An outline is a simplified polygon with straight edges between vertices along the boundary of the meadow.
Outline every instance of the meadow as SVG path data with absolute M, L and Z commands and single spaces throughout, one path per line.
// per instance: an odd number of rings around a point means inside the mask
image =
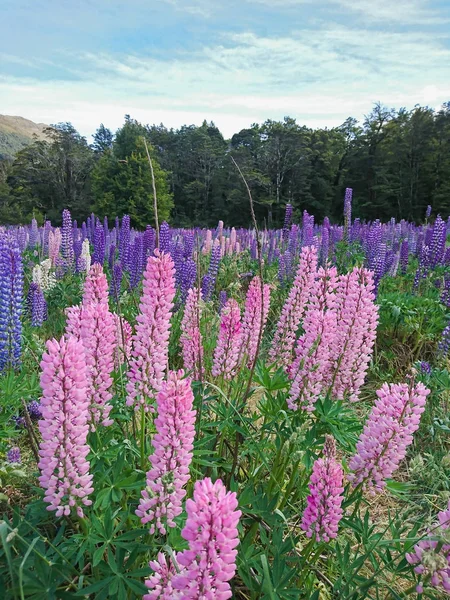
M 292 207 L 287 205 L 283 229 L 248 228 L 176 229 L 163 222 L 158 228 L 132 229 L 129 217 L 101 222 L 94 214 L 79 225 L 65 209 L 61 228 L 52 224 L 0 227 L 0 593 L 5 600 L 145 599 L 392 600 L 407 598 L 444 598 L 450 595 L 450 379 L 448 357 L 450 346 L 450 223 L 428 208 L 422 223 L 352 220 L 352 192 L 347 188 L 343 224 L 317 223 L 305 210 L 300 223 L 293 223 Z

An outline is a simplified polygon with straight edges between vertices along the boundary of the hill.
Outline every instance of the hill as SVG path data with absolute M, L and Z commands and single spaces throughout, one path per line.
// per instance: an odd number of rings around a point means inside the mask
M 42 123 L 37 123 L 19 116 L 0 115 L 0 159 L 11 159 L 20 150 L 33 142 L 33 136 L 36 135 L 38 139 L 45 139 L 44 129 L 49 126 Z

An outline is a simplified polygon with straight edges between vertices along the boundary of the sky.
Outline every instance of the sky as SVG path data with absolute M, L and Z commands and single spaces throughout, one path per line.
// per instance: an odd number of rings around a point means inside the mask
M 417 104 L 437 108 L 450 98 L 450 0 L 5 0 L 0 0 L 0 114 L 16 115 L 47 124 L 69 121 L 88 139 L 101 123 L 115 131 L 123 123 L 125 113 L 143 122 L 177 128 L 184 124 L 201 124 L 203 120 L 213 121 L 227 137 L 254 123 L 291 116 L 300 124 L 315 127 L 338 127 L 349 115 L 362 121 L 377 100 L 390 108 L 412 108 Z

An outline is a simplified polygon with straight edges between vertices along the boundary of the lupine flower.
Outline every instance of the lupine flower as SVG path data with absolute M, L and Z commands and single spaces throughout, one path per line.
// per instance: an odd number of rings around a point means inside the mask
M 283 239 L 287 239 L 289 232 L 292 220 L 293 211 L 293 207 L 292 204 L 288 203 L 289 204 L 286 204 L 284 221 L 283 228 Z
M 219 293 L 219 314 L 221 313 L 228 299 L 228 295 L 226 291 L 225 290 L 221 290 Z
M 172 581 L 177 572 L 171 560 L 167 560 L 164 554 L 160 552 L 156 561 L 150 561 L 149 566 L 154 572 L 145 583 L 146 586 L 151 592 L 143 596 L 143 600 L 181 600 L 181 593 L 173 588 Z M 175 560 L 177 555 L 175 553 Z
M 385 384 L 377 392 L 377 399 L 356 446 L 357 452 L 349 461 L 349 467 L 352 472 L 347 476 L 354 486 L 361 484 L 370 490 L 377 491 L 382 490 L 386 483 L 385 480 L 391 477 L 406 454 L 407 447 L 412 443 L 414 433 L 419 426 L 421 415 L 425 408 L 426 398 L 430 391 L 421 382 L 415 385 L 401 384 Z
M 91 261 L 90 248 L 89 240 L 87 238 L 83 240 L 81 254 L 77 266 L 77 270 L 80 272 L 85 271 L 83 272 L 89 273 L 91 265 Z
M 195 482 L 193 499 L 188 499 L 186 503 L 187 520 L 181 536 L 189 542 L 189 549 L 177 555 L 177 561 L 184 569 L 172 579 L 173 588 L 181 592 L 181 599 L 191 599 L 210 598 L 216 600 L 225 600 L 232 597 L 229 581 L 234 577 L 236 566 L 237 546 L 239 542 L 237 526 L 242 512 L 237 509 L 238 503 L 235 492 L 228 492 L 220 479 L 213 484 L 209 477 Z
M 119 258 L 122 265 L 125 269 L 128 268 L 128 259 L 130 243 L 130 218 L 128 215 L 124 215 L 122 219 L 119 238 Z
M 288 297 L 283 307 L 277 326 L 269 354 L 269 358 L 271 362 L 276 362 L 277 366 L 281 366 L 288 367 L 292 362 L 292 357 L 298 329 L 310 295 L 312 290 L 317 269 L 317 250 L 313 247 L 303 247 L 301 251 L 300 260 L 296 276 Z
M 432 209 L 431 205 L 428 205 L 426 211 L 425 218 L 428 219 L 429 219 L 431 215 Z
M 430 250 L 429 259 L 429 266 L 434 267 L 441 262 L 444 256 L 446 240 L 446 222 L 438 215 L 434 224 L 432 232 L 432 237 L 429 246 Z
M 212 249 L 210 258 L 210 262 L 207 274 L 203 277 L 202 284 L 202 296 L 204 301 L 210 301 L 215 285 L 220 262 L 221 252 L 220 245 L 215 245 Z
M 199 298 L 200 292 L 196 287 L 189 290 L 181 326 L 180 344 L 181 344 L 184 367 L 186 371 L 191 372 L 194 379 L 201 379 L 203 372 L 203 346 L 202 337 L 200 329 L 200 322 L 202 310 L 202 306 Z
M 49 258 L 51 261 L 52 265 L 55 265 L 57 256 L 58 256 L 61 244 L 62 238 L 59 228 L 57 228 L 54 230 L 49 232 L 49 243 L 48 241 L 49 248 Z
M 121 285 L 123 276 L 123 272 L 122 267 L 120 263 L 115 263 L 112 269 L 112 273 L 110 285 L 110 289 L 109 293 L 116 303 L 119 301 L 120 295 Z
M 64 262 L 66 269 L 70 271 L 74 269 L 75 264 L 74 259 L 73 232 L 71 215 L 70 210 L 64 209 L 62 213 L 61 245 L 61 251 Z
M 197 273 L 197 266 L 195 261 L 190 258 L 186 258 L 181 264 L 180 290 L 181 294 L 181 302 L 183 305 L 186 301 L 189 291 L 195 284 Z
M 440 340 L 438 346 L 439 351 L 444 354 L 448 354 L 448 353 L 450 349 L 450 323 L 448 323 L 448 324 L 444 329 Z
M 431 367 L 429 363 L 425 361 L 421 361 L 420 364 L 420 368 L 422 373 L 426 375 L 432 374 L 431 373 Z
M 164 221 L 160 226 L 159 239 L 159 248 L 160 252 L 168 253 L 170 244 L 170 229 L 168 223 Z
M 352 202 L 352 198 L 353 192 L 352 188 L 346 188 L 345 192 L 344 207 L 344 230 L 347 236 L 351 226 Z
M 83 517 L 83 506 L 89 506 L 92 502 L 87 498 L 93 492 L 92 477 L 89 473 L 89 463 L 86 458 L 89 452 L 89 447 L 86 442 L 88 430 L 89 404 L 87 393 L 86 368 L 82 343 L 70 337 L 59 341 L 51 340 L 46 343 L 47 349 L 42 358 L 41 367 L 41 385 L 43 392 L 41 403 L 42 419 L 38 422 L 42 439 L 39 450 L 40 459 L 38 467 L 42 471 L 38 481 L 45 491 L 44 501 L 50 503 L 46 510 L 55 510 L 57 516 L 69 515 L 74 506 L 79 517 Z
M 31 320 L 31 325 L 34 327 L 40 327 L 47 318 L 47 304 L 43 292 L 36 283 L 32 282 L 30 285 L 27 296 L 27 305 Z
M 239 354 L 241 346 L 241 318 L 240 309 L 237 301 L 233 299 L 229 299 L 222 310 L 219 333 L 214 355 L 212 373 L 214 377 L 218 377 L 222 375 L 225 380 L 229 380 L 233 378 L 238 364 Z
M 0 372 L 7 368 L 16 368 L 20 365 L 22 328 L 21 321 L 23 285 L 23 269 L 21 253 L 16 240 L 11 236 L 0 233 Z
M 450 546 L 448 532 L 450 528 L 450 500 L 446 510 L 438 512 L 438 523 L 429 531 L 430 539 L 426 539 L 421 541 L 414 546 L 413 552 L 406 554 L 406 558 L 409 564 L 415 565 L 414 570 L 417 574 L 430 577 L 430 584 L 434 587 L 439 589 L 450 596 Z M 423 589 L 422 585 L 418 585 L 416 589 L 418 593 L 422 593 Z
M 327 436 L 323 453 L 325 457 L 317 459 L 314 463 L 309 485 L 310 493 L 307 499 L 307 506 L 303 514 L 301 527 L 309 538 L 314 537 L 317 542 L 323 541 L 327 542 L 337 537 L 338 525 L 343 515 L 341 506 L 343 499 L 343 469 L 341 465 L 336 459 L 336 450 L 335 441 L 331 436 Z
M 401 273 L 405 274 L 407 270 L 408 265 L 409 253 L 409 247 L 408 240 L 403 240 L 401 244 L 400 253 L 400 265 Z
M 39 402 L 35 400 L 33 400 L 28 404 L 27 409 L 29 415 L 32 420 L 37 420 L 41 418 L 42 417 L 42 413 L 41 406 Z
M 98 264 L 103 265 L 105 258 L 105 234 L 104 229 L 100 222 L 98 222 L 95 228 L 94 237 L 94 252 L 92 258 L 92 262 Z
M 348 395 L 351 401 L 357 400 L 364 381 L 376 339 L 376 330 L 378 322 L 378 308 L 375 303 L 373 278 L 371 272 L 361 268 L 354 268 L 352 272 L 340 276 L 336 295 L 337 309 L 336 335 L 334 339 L 333 360 L 331 364 L 332 392 L 336 398 L 341 399 Z
M 18 447 L 11 447 L 7 452 L 6 459 L 8 463 L 15 464 L 20 464 L 21 462 L 21 455 L 20 448 Z
M 291 410 L 296 410 L 300 404 L 301 408 L 310 411 L 314 410 L 314 405 L 322 391 L 329 385 L 331 372 L 330 367 L 333 356 L 333 350 L 337 327 L 335 305 L 336 301 L 335 292 L 337 285 L 337 272 L 335 268 L 327 266 L 318 270 L 318 276 L 311 293 L 310 301 L 303 324 L 304 333 L 298 340 L 295 350 L 296 356 L 289 372 L 292 379 L 292 383 L 288 400 L 288 405 Z
M 161 386 L 168 359 L 168 353 L 170 329 L 170 320 L 175 292 L 174 267 L 171 256 L 155 250 L 154 256 L 148 258 L 146 269 L 144 273 L 143 290 L 135 333 L 133 337 L 133 349 L 128 376 L 129 380 L 127 386 L 127 406 L 140 405 L 149 410 L 149 403 Z
M 35 218 L 33 218 L 31 222 L 31 225 L 29 237 L 29 245 L 32 249 L 33 248 L 37 245 L 39 236 L 38 226 L 37 222 Z
M 193 408 L 193 397 L 190 378 L 183 379 L 184 374 L 182 370 L 177 372 L 170 372 L 167 381 L 163 383 L 157 397 L 157 409 L 158 415 L 154 421 L 156 432 L 152 441 L 154 452 L 149 458 L 152 467 L 147 474 L 147 487 L 142 492 L 142 496 L 136 513 L 144 525 L 150 523 L 150 534 L 158 530 L 164 535 L 167 531 L 167 527 L 176 527 L 175 518 L 182 513 L 182 501 L 186 493 L 184 487 L 189 479 L 189 467 L 192 459 L 193 445 L 195 433 L 195 420 L 196 412 Z
M 241 348 L 239 362 L 246 356 L 247 360 L 247 365 L 251 366 L 256 357 L 256 353 L 258 349 L 258 344 L 263 335 L 269 311 L 270 297 L 270 287 L 267 283 L 262 285 L 259 276 L 255 276 L 250 283 L 246 297 L 245 308 L 242 325 Z

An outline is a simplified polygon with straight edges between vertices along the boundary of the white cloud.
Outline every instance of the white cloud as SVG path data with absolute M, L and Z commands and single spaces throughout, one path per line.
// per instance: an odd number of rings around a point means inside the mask
M 67 80 L 40 81 L 36 78 L 23 79 L 6 76 L 0 77 L 1 113 L 18 114 L 39 122 L 71 121 L 85 135 L 92 133 L 101 121 L 113 129 L 121 125 L 125 112 L 144 122 L 155 123 L 163 122 L 168 126 L 177 127 L 186 123 L 201 123 L 202 119 L 214 120 L 227 136 L 252 123 L 270 118 L 279 119 L 286 115 L 296 117 L 300 123 L 316 127 L 338 125 L 349 116 L 361 117 L 369 111 L 373 102 L 379 100 L 390 106 L 411 106 L 417 103 L 438 105 L 450 97 L 450 49 L 445 46 L 446 39 L 419 33 L 400 33 L 360 30 L 334 26 L 319 31 L 303 30 L 289 36 L 276 38 L 258 36 L 252 33 L 222 35 L 217 44 L 184 54 L 179 53 L 165 59 L 127 55 L 117 57 L 106 54 L 85 53 L 79 56 L 78 67 L 72 69 Z

